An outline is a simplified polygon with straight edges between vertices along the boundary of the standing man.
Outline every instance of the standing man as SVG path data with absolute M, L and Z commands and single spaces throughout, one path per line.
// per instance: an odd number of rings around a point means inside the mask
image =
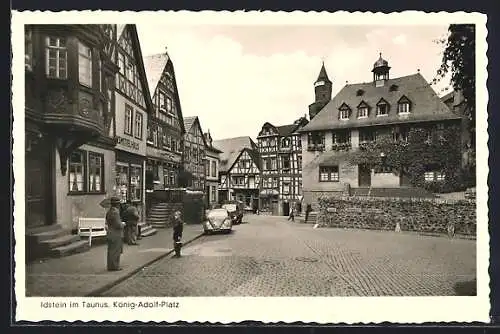
M 305 220 L 306 224 L 308 219 L 309 214 L 312 210 L 312 208 L 310 204 L 306 204 Z
M 120 258 L 123 248 L 123 229 L 124 225 L 121 220 L 119 206 L 120 208 L 120 199 L 117 197 L 111 197 L 110 202 L 111 206 L 106 215 L 107 239 L 107 271 L 116 271 L 121 270 L 120 265 Z
M 125 240 L 128 245 L 140 245 L 137 243 L 138 233 L 138 224 L 140 217 L 137 208 L 131 203 L 129 203 L 125 211 L 125 215 L 124 219 L 126 223 L 126 233 Z
M 182 245 L 181 239 L 182 239 L 183 228 L 183 224 L 184 224 L 181 218 L 181 212 L 177 210 L 174 214 L 173 235 L 174 247 L 175 253 L 175 257 L 180 257 L 181 255 L 180 253 Z

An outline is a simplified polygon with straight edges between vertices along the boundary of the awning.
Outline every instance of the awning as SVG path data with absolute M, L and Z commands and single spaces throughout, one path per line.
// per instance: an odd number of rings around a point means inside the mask
M 264 196 L 262 197 L 269 196 L 275 196 L 279 195 L 279 192 L 277 190 L 271 189 L 265 189 L 260 192 L 260 196 Z

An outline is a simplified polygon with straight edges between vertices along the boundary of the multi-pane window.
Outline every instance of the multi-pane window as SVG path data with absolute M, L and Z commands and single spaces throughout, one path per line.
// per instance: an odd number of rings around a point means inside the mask
M 123 52 L 119 52 L 118 55 L 118 60 L 119 72 L 124 75 L 125 73 L 126 66 L 125 63 L 125 56 Z
M 290 183 L 288 182 L 283 182 L 283 194 L 289 194 L 290 192 Z
M 211 176 L 213 177 L 217 177 L 217 162 L 215 161 L 211 161 Z
M 97 154 L 89 151 L 89 192 L 102 192 L 102 186 L 101 188 L 102 183 L 103 167 L 103 157 L 101 154 Z
M 214 202 L 216 201 L 216 197 L 217 191 L 215 186 L 211 186 L 211 201 Z
M 75 151 L 70 154 L 69 160 L 69 192 L 85 192 L 85 151 Z
M 288 138 L 283 138 L 281 142 L 281 147 L 286 148 L 290 146 L 290 139 Z
M 298 170 L 300 172 L 302 168 L 302 156 L 298 156 L 297 158 Z
M 46 75 L 51 78 L 63 79 L 67 79 L 67 56 L 66 39 L 59 37 L 46 37 Z
M 282 156 L 282 169 L 285 171 L 283 172 L 289 171 L 290 167 L 290 157 L 285 155 L 286 156 Z
M 333 144 L 340 144 L 349 143 L 351 139 L 350 136 L 350 130 L 337 130 L 339 131 L 334 131 L 332 134 L 332 140 Z
M 172 99 L 168 97 L 166 97 L 166 108 L 167 112 L 171 113 L 172 111 Z
M 32 29 L 28 26 L 26 26 L 25 29 L 25 69 L 31 71 L 32 71 L 33 61 L 33 48 L 32 33 Z
M 403 102 L 398 104 L 398 113 L 409 113 L 410 109 L 410 106 L 408 102 Z
M 104 191 L 104 156 L 98 153 L 80 150 L 73 151 L 69 158 L 69 171 L 68 175 L 69 189 L 69 193 L 90 192 L 96 192 L 100 193 Z
M 130 106 L 126 104 L 125 107 L 125 117 L 124 130 L 125 134 L 132 135 L 133 125 L 133 108 Z
M 339 170 L 338 166 L 320 166 L 319 169 L 319 181 L 322 182 L 339 182 Z
M 364 118 L 368 117 L 368 107 L 360 107 L 358 110 L 358 118 Z
M 162 111 L 166 111 L 166 101 L 167 97 L 166 96 L 163 92 L 159 92 L 159 109 Z
M 364 130 L 360 130 L 359 135 L 359 139 L 360 143 L 364 143 L 369 142 L 376 141 L 377 135 L 377 134 L 375 130 L 365 129 Z
M 80 42 L 78 44 L 78 58 L 79 80 L 80 84 L 84 85 L 88 87 L 92 87 L 92 52 L 91 48 L 87 46 Z
M 138 112 L 136 112 L 135 115 L 135 135 L 134 133 L 135 138 L 140 139 L 142 139 L 143 133 L 143 117 L 142 113 Z
M 381 103 L 377 105 L 377 116 L 384 116 L 388 115 L 389 109 L 387 104 L 385 103 Z
M 426 182 L 443 181 L 445 180 L 445 176 L 444 172 L 440 171 L 426 171 L 424 174 L 424 179 Z
M 340 110 L 340 114 L 339 118 L 342 120 L 346 120 L 349 119 L 349 109 L 345 108 L 344 108 Z

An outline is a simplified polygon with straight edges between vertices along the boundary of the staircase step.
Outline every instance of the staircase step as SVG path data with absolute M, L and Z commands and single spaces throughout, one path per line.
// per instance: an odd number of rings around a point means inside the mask
M 25 234 L 30 236 L 36 234 L 38 234 L 50 231 L 58 230 L 62 229 L 62 226 L 59 224 L 53 224 L 51 225 L 46 225 L 38 227 L 33 228 L 29 228 L 27 229 Z
M 155 222 L 150 224 L 153 226 L 151 227 L 156 228 L 165 228 L 169 227 L 169 224 L 165 222 L 163 223 Z
M 51 257 L 62 257 L 78 253 L 87 252 L 90 248 L 88 242 L 83 240 L 84 241 L 79 241 L 63 246 L 52 249 L 50 253 Z
M 157 233 L 157 230 L 153 228 L 150 229 L 146 231 L 141 231 L 141 236 L 143 237 L 147 237 L 153 235 Z
M 74 242 L 80 241 L 80 237 L 78 235 L 74 235 L 70 234 L 71 235 L 66 235 L 53 239 L 44 240 L 40 242 L 41 246 L 48 250 L 70 244 Z
M 71 233 L 71 231 L 60 228 L 52 230 L 51 230 L 39 233 L 28 235 L 32 242 L 39 243 L 43 241 L 54 239 L 67 235 Z
M 168 222 L 169 220 L 168 218 L 164 217 L 148 217 L 147 221 L 150 222 Z

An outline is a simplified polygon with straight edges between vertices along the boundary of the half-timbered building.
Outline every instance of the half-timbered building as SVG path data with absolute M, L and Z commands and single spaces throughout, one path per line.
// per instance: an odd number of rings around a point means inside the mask
M 184 170 L 187 176 L 187 188 L 192 190 L 205 192 L 205 171 L 206 157 L 205 148 L 207 145 L 200 123 L 198 116 L 184 117 L 184 125 L 186 130 L 184 138 L 184 145 L 183 158 Z
M 113 25 L 44 25 L 25 25 L 25 203 L 26 233 L 31 235 L 37 231 L 46 233 L 44 239 L 51 238 L 47 229 L 54 231 L 54 238 L 60 237 L 58 246 L 65 246 L 64 251 L 70 250 L 72 240 L 69 236 L 61 242 L 63 234 L 56 228 L 67 230 L 76 229 L 80 217 L 104 217 L 104 210 L 98 204 L 113 192 L 115 155 L 114 99 L 115 73 L 119 70 L 112 56 L 115 46 L 117 28 Z
M 204 134 L 205 138 L 206 145 L 205 150 L 206 154 L 205 167 L 205 190 L 207 208 L 212 206 L 219 203 L 218 197 L 219 179 L 219 168 L 220 160 L 219 156 L 222 152 L 217 148 L 213 146 L 213 140 L 209 131 Z
M 115 56 L 116 61 L 120 69 L 116 76 L 115 104 L 116 116 L 116 193 L 124 201 L 129 201 L 137 207 L 142 219 L 145 206 L 145 181 L 146 143 L 147 137 L 146 126 L 149 113 L 154 110 L 151 99 L 144 67 L 141 49 L 135 25 L 118 25 L 117 31 L 118 41 Z
M 264 124 L 257 138 L 258 142 L 258 147 L 261 164 L 262 179 L 260 191 L 260 212 L 264 214 L 281 215 L 289 215 L 291 208 L 294 207 L 298 210 L 301 211 L 302 187 L 302 178 L 301 174 L 302 162 L 302 155 L 301 138 L 300 133 L 296 131 L 308 123 L 307 118 L 303 117 L 291 124 L 280 126 L 275 126 L 268 122 Z
M 219 182 L 219 202 L 238 200 L 243 202 L 247 207 L 254 208 L 258 208 L 259 203 L 260 173 L 260 161 L 257 146 L 250 137 L 238 137 L 214 141 L 212 145 L 222 151 L 220 155 Z
M 147 126 L 148 131 L 147 142 L 147 172 L 146 177 L 148 190 L 166 190 L 179 188 L 179 174 L 182 168 L 183 138 L 185 131 L 181 107 L 177 87 L 173 63 L 171 59 L 167 53 L 163 53 L 144 57 L 145 68 L 155 112 L 149 114 Z

